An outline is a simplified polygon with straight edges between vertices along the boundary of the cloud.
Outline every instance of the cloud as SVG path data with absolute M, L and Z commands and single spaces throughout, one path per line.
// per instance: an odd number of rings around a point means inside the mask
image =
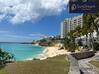
M 0 21 L 2 21 L 4 19 L 5 15 L 0 15 Z
M 49 36 L 39 33 L 33 33 L 28 35 L 32 37 L 36 37 L 45 38 Z
M 4 34 L 11 33 L 9 31 L 0 30 L 0 34 Z
M 0 0 L 0 20 L 4 19 L 5 18 L 9 19 L 10 22 L 14 24 L 23 23 L 27 21 L 33 21 L 33 22 L 45 16 L 57 15 L 59 14 L 64 10 L 65 6 L 66 5 L 67 5 L 68 0 Z M 11 18 L 8 18 L 9 17 Z

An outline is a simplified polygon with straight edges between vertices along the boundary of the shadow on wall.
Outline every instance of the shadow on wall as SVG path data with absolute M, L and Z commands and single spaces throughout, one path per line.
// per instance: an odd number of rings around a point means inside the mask
M 70 54 L 78 60 L 89 58 L 94 56 L 95 54 L 95 52 L 93 51 L 86 51 L 86 52 L 74 53 Z

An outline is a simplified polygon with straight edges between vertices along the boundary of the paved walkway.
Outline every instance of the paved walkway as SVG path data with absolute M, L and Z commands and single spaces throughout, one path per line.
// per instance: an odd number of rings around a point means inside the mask
M 89 60 L 85 60 L 87 59 L 78 61 L 80 70 L 84 72 L 84 74 L 99 74 L 98 70 L 93 66 L 89 63 L 88 64 Z
M 70 64 L 70 70 L 68 74 L 80 74 L 80 70 L 79 67 L 78 62 L 72 55 L 68 55 L 68 57 Z
M 99 69 L 98 69 L 88 62 L 90 61 L 94 59 L 95 59 L 99 58 L 98 55 L 99 57 L 99 52 L 97 53 L 96 54 L 94 57 L 86 59 L 80 60 L 78 62 L 80 70 L 84 72 L 84 74 L 99 74 Z

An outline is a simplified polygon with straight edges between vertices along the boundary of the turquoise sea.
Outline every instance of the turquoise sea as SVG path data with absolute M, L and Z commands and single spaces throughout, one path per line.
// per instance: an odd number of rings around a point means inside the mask
M 38 57 L 36 56 L 42 52 L 44 48 L 39 46 L 37 46 L 30 44 L 14 44 L 4 43 L 0 43 L 0 48 L 1 48 L 5 51 L 9 52 L 9 53 L 13 54 L 16 61 L 20 61 L 29 60 L 27 59 Z

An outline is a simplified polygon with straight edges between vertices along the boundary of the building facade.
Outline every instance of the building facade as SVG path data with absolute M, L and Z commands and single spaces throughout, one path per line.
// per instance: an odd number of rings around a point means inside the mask
M 75 29 L 78 25 L 81 27 L 83 26 L 83 15 L 78 15 L 80 16 L 76 16 L 71 18 L 66 18 L 61 24 L 61 38 L 64 38 L 70 31 Z

